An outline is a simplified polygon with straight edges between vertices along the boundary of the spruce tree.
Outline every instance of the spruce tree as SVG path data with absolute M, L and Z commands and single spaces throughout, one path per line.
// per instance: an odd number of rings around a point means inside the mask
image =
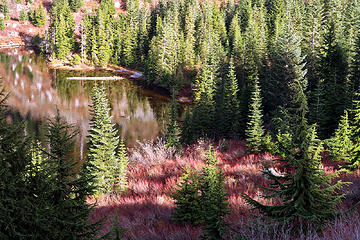
M 214 127 L 215 101 L 214 97 L 215 79 L 216 76 L 214 71 L 211 68 L 211 64 L 206 64 L 201 70 L 200 74 L 196 79 L 194 92 L 195 102 L 192 113 L 191 124 L 197 128 L 192 128 L 192 139 L 196 140 L 200 138 L 209 138 L 213 137 L 214 131 Z
M 323 52 L 320 65 L 321 71 L 321 77 L 324 81 L 324 91 L 322 100 L 324 104 L 324 116 L 319 123 L 322 137 L 327 137 L 332 134 L 339 120 L 347 105 L 347 97 L 349 89 L 347 77 L 347 70 L 348 66 L 345 58 L 344 51 L 341 46 L 336 40 L 336 30 L 335 25 L 331 20 L 327 26 L 327 30 L 324 41 L 322 50 Z
M 360 35 L 358 35 L 358 36 L 356 39 L 354 49 L 354 54 L 353 59 L 350 66 L 350 80 L 352 95 L 352 101 L 354 98 L 354 96 L 356 92 L 359 92 L 360 88 Z M 360 22 L 359 24 L 359 30 L 360 28 Z
M 109 62 L 110 58 L 112 54 L 111 43 L 111 41 L 109 41 L 110 34 L 110 30 L 107 26 L 106 22 L 103 17 L 103 13 L 100 9 L 97 13 L 98 31 L 98 53 L 97 57 L 99 62 L 100 67 L 106 67 Z
M 172 197 L 175 201 L 175 207 L 174 211 L 171 215 L 171 219 L 176 222 L 187 222 L 196 225 L 200 224 L 202 222 L 201 213 L 201 207 L 202 203 L 200 200 L 199 190 L 200 188 L 199 175 L 196 173 L 192 173 L 188 167 L 185 173 L 181 177 L 181 181 L 179 185 L 178 183 L 178 188 Z
M 40 27 L 44 26 L 46 21 L 45 16 L 45 12 L 43 7 L 42 4 L 39 4 L 39 7 L 34 11 L 32 17 L 31 15 L 31 20 L 35 27 Z
M 52 18 L 51 28 L 52 32 L 50 34 L 51 38 L 51 43 L 54 43 L 53 50 L 54 48 L 55 57 L 60 59 L 64 59 L 69 53 L 73 49 L 75 40 L 74 30 L 75 26 L 73 16 L 67 0 L 58 0 L 54 2 L 51 10 Z
M 31 222 L 27 216 L 31 216 L 31 213 L 35 207 L 28 202 L 34 200 L 28 197 L 28 189 L 29 185 L 24 178 L 24 173 L 28 172 L 27 165 L 31 164 L 31 156 L 27 153 L 28 147 L 27 143 L 28 141 L 24 135 L 24 128 L 23 124 L 11 124 L 7 123 L 6 118 L 7 107 L 6 102 L 8 95 L 2 87 L 0 81 L 0 167 L 0 209 L 1 213 L 0 218 L 0 238 L 5 239 L 19 239 L 23 237 L 30 237 L 28 231 L 32 230 L 28 227 Z
M 96 170 L 95 175 L 95 183 L 98 188 L 96 194 L 97 196 L 103 193 L 109 193 L 116 192 L 120 187 L 123 192 L 127 186 L 125 184 L 126 180 L 127 159 L 123 144 L 121 144 L 119 153 L 117 151 L 119 147 L 119 138 L 117 135 L 117 131 L 111 121 L 110 108 L 106 95 L 104 86 L 99 86 L 95 85 L 92 92 L 91 121 L 91 128 L 89 132 L 88 141 L 89 152 L 88 155 L 88 161 L 95 166 Z
M 83 4 L 83 0 L 69 0 L 69 4 L 71 9 L 73 12 L 77 12 L 82 6 Z
M 0 30 L 4 30 L 5 28 L 4 18 L 2 17 L 0 17 Z
M 231 59 L 227 70 L 227 74 L 225 78 L 217 84 L 217 89 L 216 94 L 218 95 L 216 98 L 216 113 L 215 120 L 218 127 L 216 130 L 217 132 L 218 138 L 224 137 L 227 138 L 239 138 L 240 134 L 241 121 L 238 91 L 238 82 L 235 73 L 234 65 L 232 59 Z
M 81 166 L 79 171 L 79 159 L 74 158 L 73 154 L 75 145 L 75 138 L 78 133 L 72 126 L 67 124 L 60 116 L 59 111 L 54 119 L 49 120 L 48 127 L 48 132 L 47 136 L 49 145 L 49 150 L 48 157 L 43 162 L 43 168 L 47 168 L 52 189 L 51 197 L 48 196 L 54 216 L 50 219 L 52 226 L 50 235 L 57 239 L 75 239 L 92 238 L 96 236 L 99 222 L 90 223 L 90 214 L 94 205 L 87 203 L 87 197 L 93 194 L 94 190 L 93 183 L 93 178 L 91 171 L 86 173 L 84 171 L 87 165 Z
M 179 222 L 189 222 L 195 225 L 200 224 L 204 224 L 202 239 L 222 239 L 225 230 L 223 221 L 225 216 L 229 213 L 227 197 L 224 186 L 224 177 L 220 169 L 217 165 L 217 155 L 210 147 L 206 156 L 206 165 L 200 174 L 191 173 L 189 169 L 183 175 L 181 184 L 179 184 L 179 188 L 172 196 L 175 200 L 175 210 L 172 214 L 172 220 Z
M 349 150 L 348 148 L 348 153 L 345 158 L 347 162 L 346 164 L 346 168 L 350 170 L 355 170 L 359 167 L 360 159 L 360 100 L 357 99 L 353 101 L 353 108 L 351 111 L 353 118 L 350 123 L 351 139 L 353 143 Z M 360 96 L 357 92 L 356 97 Z
M 176 92 L 177 91 L 173 89 L 172 92 L 172 97 L 170 113 L 170 121 L 167 128 L 166 139 L 166 147 L 172 147 L 179 148 L 180 146 L 180 131 L 179 127 L 177 123 L 177 116 L 178 114 L 176 96 L 177 96 Z
M 248 143 L 248 151 L 253 153 L 257 153 L 265 150 L 264 147 L 264 129 L 262 109 L 262 103 L 261 92 L 258 77 L 256 73 L 252 76 L 253 86 L 249 109 L 249 113 L 247 125 L 247 129 L 245 131 L 247 137 L 246 139 Z
M 19 20 L 22 21 L 27 21 L 28 19 L 28 14 L 23 10 L 20 11 Z
M 204 226 L 202 238 L 204 239 L 217 240 L 222 239 L 225 232 L 224 218 L 229 212 L 228 206 L 227 195 L 224 186 L 224 177 L 220 169 L 217 165 L 218 162 L 216 153 L 210 147 L 207 154 L 206 165 L 200 179 L 200 186 L 201 196 L 200 200 L 201 204 L 201 215 L 203 220 Z
M 10 12 L 8 0 L 3 0 L 1 5 L 0 6 L 0 13 L 1 11 L 4 15 L 4 19 L 6 20 L 9 20 L 10 18 Z
M 279 136 L 288 136 L 286 141 L 280 141 L 278 137 L 278 147 L 280 155 L 284 157 L 276 160 L 275 163 L 281 163 L 284 168 L 283 174 L 279 176 L 273 175 L 270 171 L 265 173 L 271 181 L 270 187 L 264 188 L 265 192 L 264 199 L 270 199 L 274 197 L 279 197 L 282 202 L 278 205 L 265 205 L 253 199 L 244 193 L 242 195 L 249 205 L 257 209 L 264 215 L 265 219 L 282 223 L 289 223 L 302 224 L 305 226 L 310 223 L 320 230 L 323 225 L 328 221 L 334 219 L 336 214 L 335 209 L 343 196 L 336 193 L 336 190 L 344 184 L 340 180 L 336 184 L 331 185 L 333 178 L 337 176 L 337 172 L 331 175 L 326 175 L 321 167 L 321 153 L 323 150 L 321 142 L 317 137 L 316 131 L 314 126 L 310 126 L 307 122 L 306 115 L 308 111 L 307 99 L 305 93 L 307 83 L 305 77 L 303 59 L 301 56 L 300 44 L 295 49 L 296 55 L 290 55 L 294 76 L 293 74 L 289 85 L 291 97 L 291 101 L 288 107 L 282 114 L 288 130 L 283 131 Z M 293 27 L 288 24 L 287 28 Z
M 352 131 L 350 125 L 348 116 L 348 112 L 345 110 L 344 114 L 341 118 L 340 122 L 337 129 L 335 131 L 334 136 L 330 138 L 327 142 L 328 148 L 329 146 L 330 157 L 334 160 L 343 160 L 347 157 L 349 152 L 352 147 L 352 139 L 351 141 Z
M 195 35 L 194 37 L 195 31 L 195 25 L 197 14 L 196 8 L 199 4 L 195 1 L 190 0 L 185 2 L 185 19 L 184 28 L 185 50 L 185 54 L 184 52 L 185 57 L 184 62 L 186 66 L 191 67 L 195 64 Z

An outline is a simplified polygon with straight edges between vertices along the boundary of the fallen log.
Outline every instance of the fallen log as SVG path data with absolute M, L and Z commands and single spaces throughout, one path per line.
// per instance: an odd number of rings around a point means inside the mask
M 110 77 L 67 77 L 67 80 L 99 80 L 103 81 L 110 80 L 121 80 L 125 78 L 118 76 L 112 76 Z

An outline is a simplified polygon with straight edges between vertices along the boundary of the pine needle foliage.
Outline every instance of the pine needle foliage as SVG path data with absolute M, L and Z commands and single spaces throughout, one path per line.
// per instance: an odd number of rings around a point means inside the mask
M 175 147 L 177 149 L 181 146 L 180 141 L 180 129 L 178 125 L 177 120 L 178 111 L 177 109 L 178 105 L 176 99 L 176 95 L 177 95 L 175 90 L 173 90 L 172 93 L 172 97 L 170 113 L 170 120 L 167 128 L 166 139 L 166 146 L 167 148 L 171 147 Z
M 342 116 L 338 127 L 335 131 L 334 136 L 327 141 L 327 145 L 329 148 L 329 155 L 332 159 L 336 161 L 339 160 L 343 160 L 347 157 L 349 152 L 352 147 L 352 139 L 351 141 L 352 131 L 350 125 L 348 114 L 348 113 L 345 109 L 344 115 Z
M 247 128 L 245 131 L 247 137 L 246 139 L 248 143 L 248 151 L 254 153 L 260 152 L 264 150 L 264 126 L 262 118 L 263 118 L 262 109 L 262 101 L 258 77 L 255 74 L 253 81 L 253 89 L 250 102 L 248 119 Z
M 126 190 L 126 174 L 128 162 L 125 150 L 123 143 L 120 144 L 120 150 L 119 147 L 119 138 L 116 127 L 112 122 L 112 118 L 110 114 L 110 108 L 105 91 L 105 87 L 96 84 L 93 89 L 92 93 L 91 120 L 91 128 L 89 132 L 88 141 L 89 150 L 88 161 L 96 167 L 95 180 L 96 186 L 98 187 L 96 195 L 107 192 L 109 193 Z
M 175 200 L 175 210 L 171 216 L 172 220 L 176 222 L 188 222 L 198 226 L 202 221 L 200 213 L 201 211 L 201 204 L 199 192 L 200 187 L 199 178 L 198 174 L 191 173 L 190 169 L 188 168 L 181 178 L 182 182 L 178 185 L 178 189 L 172 196 Z
M 52 188 L 50 200 L 52 210 L 55 215 L 52 220 L 51 235 L 57 239 L 90 239 L 95 237 L 99 226 L 99 222 L 90 223 L 90 214 L 94 205 L 87 203 L 86 198 L 93 194 L 94 189 L 92 185 L 93 177 L 91 174 L 85 174 L 84 169 L 86 166 L 79 166 L 78 161 L 74 156 L 75 144 L 75 138 L 78 132 L 72 125 L 68 125 L 60 116 L 58 112 L 54 119 L 50 119 L 48 123 L 48 132 L 47 137 L 50 148 L 47 158 L 42 161 L 45 165 L 41 168 L 46 169 L 49 176 L 49 184 Z
M 189 222 L 195 225 L 200 224 L 204 225 L 202 239 L 223 239 L 223 235 L 225 231 L 225 226 L 223 221 L 225 216 L 229 213 L 227 197 L 224 186 L 224 177 L 220 169 L 217 165 L 218 162 L 216 153 L 210 147 L 207 155 L 205 169 L 199 174 L 192 174 L 188 168 L 182 178 L 183 182 L 178 187 L 176 193 L 172 196 L 175 200 L 175 210 L 172 215 L 172 220 L 179 222 Z
M 281 176 L 275 175 L 270 172 L 265 173 L 271 181 L 271 187 L 264 187 L 264 193 L 263 198 L 268 199 L 279 197 L 282 202 L 278 205 L 265 205 L 253 199 L 246 194 L 242 194 L 247 203 L 251 205 L 254 209 L 258 209 L 265 219 L 272 221 L 283 223 L 287 223 L 291 226 L 297 226 L 292 231 L 296 231 L 300 223 L 304 226 L 310 223 L 315 226 L 320 230 L 325 223 L 333 219 L 336 215 L 335 209 L 340 202 L 343 195 L 339 194 L 335 191 L 345 185 L 341 180 L 332 185 L 332 179 L 338 175 L 338 172 L 327 176 L 321 166 L 321 153 L 323 150 L 322 143 L 317 137 L 315 126 L 311 126 L 307 122 L 306 116 L 308 112 L 307 99 L 305 94 L 306 82 L 301 55 L 301 50 L 297 47 L 296 54 L 291 59 L 294 76 L 289 83 L 289 88 L 291 91 L 291 101 L 287 110 L 283 112 L 283 120 L 288 127 L 278 135 L 280 138 L 277 142 L 279 151 L 283 157 L 275 160 L 275 164 L 280 162 L 284 168 L 284 172 Z M 286 27 L 291 28 L 291 24 Z
M 353 116 L 353 118 L 351 122 L 351 140 L 353 141 L 353 145 L 351 146 L 345 159 L 347 162 L 346 168 L 350 170 L 355 170 L 359 167 L 360 161 L 360 100 L 354 100 L 353 103 L 353 109 L 351 112 Z M 358 98 L 360 95 L 358 92 L 356 95 Z

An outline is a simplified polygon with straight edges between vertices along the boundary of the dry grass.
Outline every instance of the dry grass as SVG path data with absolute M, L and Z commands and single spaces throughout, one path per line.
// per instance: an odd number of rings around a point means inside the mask
M 210 142 L 202 141 L 186 148 L 181 156 L 165 148 L 164 142 L 159 141 L 155 143 L 151 142 L 141 143 L 130 151 L 130 157 L 131 163 L 128 174 L 129 180 L 129 191 L 123 195 L 105 195 L 97 199 L 98 205 L 91 216 L 93 220 L 107 216 L 104 226 L 100 234 L 105 234 L 112 228 L 114 216 L 118 215 L 119 227 L 123 230 L 125 239 L 145 240 L 168 239 L 180 240 L 193 239 L 198 239 L 201 233 L 201 227 L 195 227 L 188 224 L 175 224 L 170 218 L 174 205 L 171 195 L 180 181 L 181 174 L 189 167 L 197 171 L 201 170 L 204 165 L 204 157 Z M 231 209 L 231 213 L 225 219 L 229 230 L 225 239 L 307 239 L 316 240 L 320 239 L 333 240 L 360 239 L 360 223 L 359 216 L 352 216 L 337 220 L 325 228 L 323 236 L 309 230 L 307 234 L 294 238 L 285 227 L 270 227 L 246 228 L 246 224 L 250 225 L 255 219 L 250 215 L 251 211 L 239 194 L 244 192 L 264 203 L 266 202 L 259 197 L 262 193 L 258 186 L 268 185 L 267 181 L 262 174 L 264 162 L 270 162 L 273 157 L 268 154 L 246 155 L 244 143 L 239 141 L 230 141 L 215 144 L 214 148 L 218 152 L 219 162 L 225 176 L 226 188 Z M 348 194 L 344 206 L 348 206 L 359 199 L 360 191 L 357 183 L 360 183 L 359 172 L 351 174 L 342 174 L 341 179 L 356 183 L 343 190 Z M 329 164 L 324 164 L 325 170 L 330 173 L 337 168 Z M 265 203 L 271 204 L 277 204 L 277 199 Z

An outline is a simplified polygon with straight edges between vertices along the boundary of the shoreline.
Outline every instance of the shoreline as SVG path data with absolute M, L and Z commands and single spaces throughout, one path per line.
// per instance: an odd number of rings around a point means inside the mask
M 137 81 L 142 85 L 153 88 L 155 90 L 165 93 L 169 96 L 171 95 L 168 89 L 152 84 L 147 83 L 144 76 L 142 72 L 132 69 L 127 68 L 117 65 L 113 64 L 109 64 L 105 67 L 99 67 L 82 63 L 74 66 L 71 62 L 56 59 L 52 61 L 46 59 L 46 63 L 49 69 L 58 70 L 65 70 L 81 72 L 102 71 L 108 71 L 113 73 L 118 76 L 129 79 Z M 31 54 L 35 52 L 34 46 L 28 45 L 11 45 L 7 47 L 0 47 L 0 51 L 11 55 L 26 54 Z M 176 102 L 183 104 L 192 104 L 191 89 L 188 87 L 184 87 L 184 89 L 180 92 Z

